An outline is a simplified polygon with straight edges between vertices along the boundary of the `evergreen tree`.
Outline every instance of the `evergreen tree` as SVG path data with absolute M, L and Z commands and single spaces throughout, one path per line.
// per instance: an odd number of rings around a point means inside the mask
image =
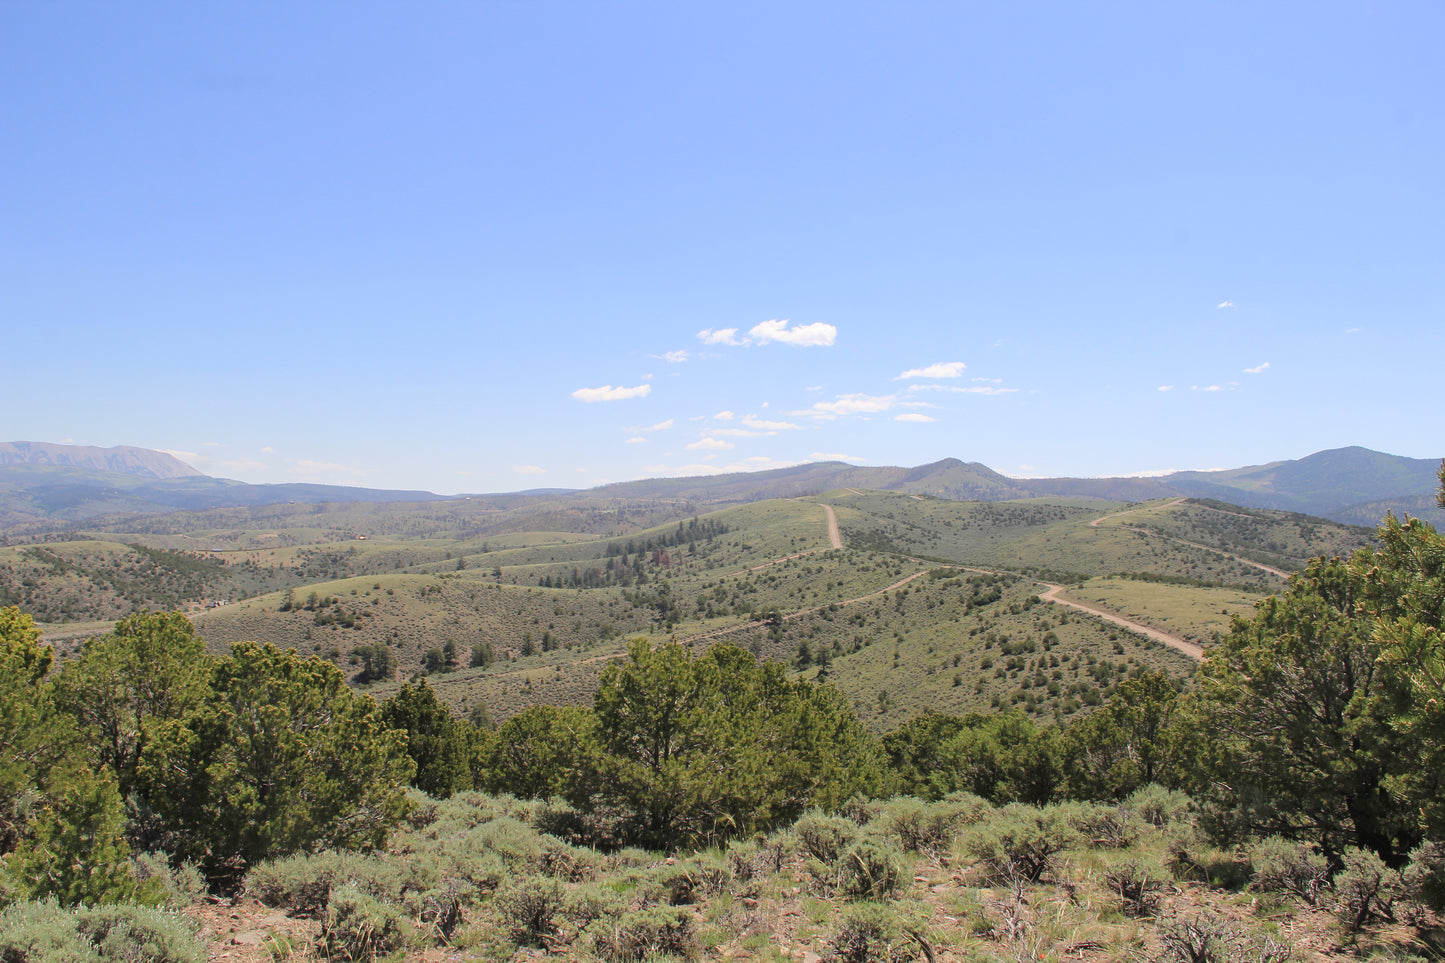
M 440 702 L 424 680 L 407 684 L 381 706 L 380 719 L 387 729 L 404 731 L 407 735 L 406 753 L 416 768 L 411 784 L 435 798 L 446 798 L 455 793 L 472 787 L 470 743 L 463 723 L 453 717 L 449 708 Z

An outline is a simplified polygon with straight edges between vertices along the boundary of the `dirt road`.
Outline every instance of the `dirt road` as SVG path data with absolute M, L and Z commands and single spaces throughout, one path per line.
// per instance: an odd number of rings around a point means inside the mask
M 1059 596 L 1064 586 L 1044 582 L 1040 582 L 1048 589 L 1039 596 L 1041 600 L 1080 610 L 1160 642 L 1185 654 L 1196 660 L 1202 660 L 1204 652 L 1202 647 L 1181 637 L 1160 630 L 1109 611 Z
M 823 505 L 827 518 L 827 526 L 831 549 L 841 549 L 844 547 L 839 527 L 834 509 L 827 504 Z

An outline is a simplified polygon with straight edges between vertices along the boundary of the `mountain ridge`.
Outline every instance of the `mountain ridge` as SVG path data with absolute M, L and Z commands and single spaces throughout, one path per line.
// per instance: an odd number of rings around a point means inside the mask
M 1214 471 L 1181 471 L 1153 477 L 1117 476 L 1093 478 L 1011 478 L 982 464 L 951 457 L 915 467 L 849 465 L 837 460 L 761 471 L 623 481 L 584 490 L 539 489 L 526 492 L 445 496 L 418 490 L 372 489 L 301 483 L 257 485 L 204 475 L 167 453 L 121 446 L 111 449 L 24 442 L 0 443 L 0 528 L 49 523 L 71 524 L 108 515 L 151 514 L 285 503 L 423 502 L 473 498 L 540 501 L 591 498 L 676 500 L 712 509 L 772 498 L 793 498 L 846 488 L 891 491 L 961 501 L 1000 501 L 1037 497 L 1079 497 L 1128 502 L 1170 497 L 1208 498 L 1251 508 L 1285 510 L 1358 524 L 1372 512 L 1405 511 L 1434 522 L 1445 522 L 1445 512 L 1433 505 L 1439 461 L 1393 455 L 1355 446 L 1316 452 L 1302 458 Z

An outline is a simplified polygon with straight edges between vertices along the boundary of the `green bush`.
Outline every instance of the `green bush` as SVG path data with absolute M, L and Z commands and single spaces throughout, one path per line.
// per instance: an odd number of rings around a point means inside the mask
M 1445 909 L 1445 842 L 1427 842 L 1414 850 L 1410 855 L 1410 861 L 1403 873 L 1403 878 L 1409 898 L 1438 912 Z
M 549 834 L 540 838 L 541 846 L 539 858 L 540 868 L 544 874 L 571 882 L 593 881 L 600 876 L 605 865 L 605 858 L 594 850 L 571 845 L 556 837 Z
M 522 945 L 541 946 L 543 939 L 556 933 L 558 928 L 558 917 L 562 916 L 566 907 L 567 893 L 561 883 L 554 879 L 543 877 L 524 877 L 513 881 L 497 892 L 494 903 L 515 941 Z
M 1170 790 L 1156 784 L 1150 783 L 1136 790 L 1124 800 L 1123 806 L 1141 820 L 1159 829 L 1186 817 L 1193 809 L 1193 801 L 1185 794 L 1176 790 Z
M 832 864 L 857 839 L 857 824 L 843 818 L 827 816 L 816 810 L 812 810 L 801 817 L 792 828 L 799 848 L 807 855 L 824 863 Z
M 674 907 L 648 907 L 608 919 L 599 919 L 588 927 L 587 934 L 594 952 L 609 963 L 628 963 L 645 960 L 660 954 L 687 957 L 693 956 L 697 947 L 691 916 L 687 911 Z
M 511 816 L 502 816 L 486 823 L 467 835 L 467 848 L 485 849 L 496 853 L 513 873 L 529 869 L 540 860 L 543 850 L 541 837 L 531 827 Z
M 404 922 L 395 908 L 374 898 L 348 883 L 334 890 L 328 903 L 318 947 L 328 958 L 367 963 L 401 949 L 405 941 Z
M 206 963 L 206 947 L 197 940 L 192 925 L 172 913 L 132 904 L 118 904 L 66 909 L 49 900 L 13 904 L 0 914 L 0 958 L 9 963 L 102 963 L 116 959 L 128 963 Z
M 394 899 L 402 888 L 393 867 L 378 856 L 365 856 L 343 851 L 325 851 L 320 853 L 298 855 L 260 862 L 245 877 L 245 891 L 264 905 L 283 909 L 292 915 L 320 919 L 325 918 L 331 893 L 347 883 L 378 899 Z
M 894 848 L 865 839 L 856 843 L 840 856 L 836 865 L 836 886 L 840 894 L 855 900 L 882 900 L 893 896 L 901 886 L 905 872 L 904 859 Z
M 894 837 L 905 851 L 935 853 L 948 848 L 956 836 L 964 827 L 979 821 L 993 807 L 986 800 L 969 793 L 955 793 L 938 802 L 927 803 L 910 797 L 901 797 L 889 800 L 878 814 L 874 822 L 888 835 Z
M 1321 894 L 1330 887 L 1330 869 L 1326 859 L 1306 844 L 1277 837 L 1270 837 L 1261 841 L 1254 849 L 1252 861 L 1255 867 L 1253 885 L 1260 890 L 1288 892 L 1312 906 L 1317 905 Z
M 1140 830 L 1131 811 L 1127 807 L 1103 804 L 1083 804 L 1071 809 L 1070 821 L 1093 847 L 1121 849 L 1131 845 L 1137 840 Z
M 1054 858 L 1058 852 L 1079 842 L 1081 836 L 1068 819 L 1069 813 L 1056 807 L 1041 808 L 1011 804 L 999 810 L 975 826 L 964 836 L 962 846 L 964 854 L 980 863 L 991 879 L 1000 882 L 1036 882 L 1053 869 Z
M 1400 873 L 1387 867 L 1377 854 L 1367 850 L 1349 849 L 1343 856 L 1344 867 L 1334 880 L 1336 904 L 1335 913 L 1351 932 L 1356 932 L 1373 923 L 1395 922 L 1394 905 L 1405 895 L 1406 885 Z
M 903 963 L 920 959 L 924 954 L 924 944 L 922 935 L 906 928 L 899 914 L 891 907 L 872 902 L 864 902 L 849 907 L 844 911 L 841 925 L 830 941 L 831 952 L 828 959 L 842 963 Z
M 1142 860 L 1128 860 L 1109 867 L 1104 873 L 1105 884 L 1120 899 L 1123 912 L 1132 917 L 1147 917 L 1155 915 L 1157 907 L 1157 893 L 1167 875 L 1161 866 Z

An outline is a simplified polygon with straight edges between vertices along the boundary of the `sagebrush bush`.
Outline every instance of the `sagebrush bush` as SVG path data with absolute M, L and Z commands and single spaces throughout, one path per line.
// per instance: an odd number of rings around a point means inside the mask
M 128 963 L 205 963 L 208 954 L 205 945 L 198 941 L 192 924 L 173 913 L 132 904 L 117 904 L 64 908 L 50 901 L 15 903 L 0 914 L 0 958 L 9 963 L 97 963 L 119 960 Z
M 1411 852 L 1409 862 L 1402 875 L 1407 897 L 1436 911 L 1445 911 L 1445 842 L 1426 842 Z
M 793 826 L 793 832 L 799 848 L 805 854 L 821 862 L 831 864 L 855 841 L 858 835 L 857 824 L 839 817 L 830 817 L 815 809 L 803 815 Z
M 625 912 L 618 916 L 597 920 L 588 927 L 586 934 L 594 952 L 610 963 L 631 963 L 662 954 L 692 958 L 697 947 L 691 915 L 687 911 L 672 907 L 654 907 Z
M 1127 915 L 1135 917 L 1147 917 L 1155 915 L 1158 902 L 1157 893 L 1162 887 L 1167 875 L 1161 866 L 1146 860 L 1125 860 L 1104 870 L 1103 879 L 1110 891 L 1120 899 L 1122 911 Z
M 970 829 L 962 841 L 963 853 L 983 866 L 990 878 L 998 882 L 1036 882 L 1053 869 L 1056 853 L 1079 842 L 1079 833 L 1070 822 L 1068 812 L 1055 807 L 1040 808 L 1015 804 L 998 810 Z
M 1184 819 L 1189 815 L 1193 807 L 1193 801 L 1183 792 L 1167 789 L 1153 782 L 1136 790 L 1123 801 L 1124 808 L 1133 813 L 1142 821 L 1159 828 Z
M 844 911 L 839 928 L 829 942 L 831 952 L 828 959 L 844 963 L 903 963 L 920 959 L 923 954 L 923 945 L 920 939 L 909 936 L 899 915 L 892 907 L 872 902 L 864 902 L 850 906 Z
M 405 942 L 405 924 L 396 908 L 369 895 L 348 882 L 337 888 L 330 896 L 317 948 L 328 958 L 367 963 L 401 949 Z
M 947 849 L 963 828 L 979 821 L 992 807 L 987 801 L 968 793 L 957 793 L 937 802 L 928 803 L 909 797 L 900 797 L 888 801 L 876 817 L 873 824 L 881 827 L 884 833 L 895 838 L 904 851 L 934 853 Z
M 1391 869 L 1372 851 L 1357 849 L 1348 849 L 1343 856 L 1344 867 L 1334 879 L 1335 899 L 1335 913 L 1351 932 L 1357 932 L 1372 923 L 1395 922 L 1395 904 L 1405 895 L 1406 887 L 1405 881 L 1399 872 Z
M 559 917 L 563 917 L 567 904 L 567 891 L 558 880 L 545 877 L 523 877 L 510 882 L 497 892 L 493 902 L 516 943 L 540 947 L 544 938 L 557 933 Z
M 314 854 L 303 854 L 262 862 L 253 867 L 245 878 L 245 892 L 263 904 L 285 910 L 292 915 L 321 919 L 325 916 L 331 892 L 348 883 L 376 898 L 393 899 L 400 893 L 401 885 L 394 865 L 379 856 L 340 851 L 325 851 Z
M 1256 889 L 1290 893 L 1312 906 L 1317 905 L 1322 893 L 1330 887 L 1330 869 L 1326 858 L 1306 844 L 1277 837 L 1270 837 L 1260 841 L 1253 849 L 1252 860 L 1254 867 L 1253 884 Z
M 1139 837 L 1140 827 L 1132 813 L 1127 807 L 1103 804 L 1081 804 L 1071 810 L 1070 821 L 1093 847 L 1121 849 L 1132 845 Z
M 545 834 L 540 837 L 541 847 L 538 859 L 540 868 L 544 874 L 571 882 L 593 881 L 600 876 L 605 866 L 606 860 L 602 855 L 591 849 L 572 845 L 553 835 Z
M 524 872 L 540 861 L 543 849 L 541 837 L 534 829 L 512 816 L 502 816 L 483 824 L 467 835 L 466 840 L 471 846 L 496 853 L 512 872 Z
M 840 894 L 850 899 L 875 901 L 890 898 L 898 892 L 904 879 L 905 865 L 902 855 L 891 846 L 864 839 L 851 846 L 838 859 L 835 869 L 835 886 Z

